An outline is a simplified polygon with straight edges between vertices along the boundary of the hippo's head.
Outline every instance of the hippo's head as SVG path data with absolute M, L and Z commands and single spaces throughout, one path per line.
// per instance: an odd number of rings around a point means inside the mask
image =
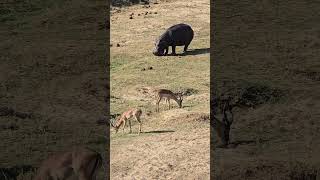
M 153 50 L 153 54 L 157 56 L 161 56 L 164 55 L 164 52 L 167 47 L 168 47 L 168 43 L 166 41 L 159 39 L 161 40 L 157 39 L 159 40 L 156 40 L 155 45 L 155 49 Z

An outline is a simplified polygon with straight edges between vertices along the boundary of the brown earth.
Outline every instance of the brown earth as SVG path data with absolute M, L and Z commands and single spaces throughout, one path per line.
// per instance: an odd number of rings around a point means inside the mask
M 280 179 L 319 179 L 319 169 L 320 165 L 319 146 L 320 115 L 319 111 L 320 85 L 318 76 L 320 71 L 319 50 L 320 36 L 319 15 L 319 4 L 315 1 L 310 2 L 300 1 L 248 1 L 215 1 L 212 11 L 212 21 L 214 25 L 213 34 L 213 72 L 212 86 L 215 93 L 215 97 L 219 97 L 223 93 L 240 99 L 241 108 L 235 108 L 235 119 L 231 131 L 231 141 L 233 148 L 225 149 L 214 148 L 212 152 L 213 160 L 212 172 L 215 179 L 259 179 L 263 180 Z M 214 147 L 217 141 L 214 137 L 212 142 Z
M 123 8 L 113 8 L 111 16 L 111 62 L 111 97 L 111 114 L 119 114 L 130 108 L 135 107 L 141 108 L 143 112 L 142 121 L 143 134 L 137 135 L 138 128 L 137 123 L 133 120 L 133 134 L 129 134 L 128 126 L 123 134 L 121 128 L 117 134 L 111 129 L 111 179 L 209 179 L 209 144 L 210 139 L 209 116 L 209 49 L 210 33 L 209 0 L 193 0 L 189 1 L 177 0 L 161 1 L 157 4 L 150 3 L 150 7 L 139 5 Z M 189 47 L 190 55 L 180 56 L 157 57 L 152 54 L 155 39 L 170 26 L 182 22 L 190 24 L 195 32 L 195 37 Z M 155 88 L 166 88 L 175 92 L 179 91 L 184 92 L 183 108 L 179 109 L 176 103 L 171 100 L 173 107 L 170 111 L 164 102 L 160 103 L 160 113 L 155 113 L 155 99 L 151 91 Z M 177 47 L 177 54 L 182 53 L 182 47 Z M 147 68 L 151 66 L 152 70 Z
M 0 47 L 1 51 L 0 62 L 0 109 L 13 109 L 16 114 L 0 114 L 0 135 L 2 140 L 0 147 L 0 168 L 6 172 L 18 172 L 14 175 L 20 174 L 18 179 L 31 179 L 33 173 L 27 167 L 37 167 L 50 153 L 68 150 L 72 146 L 88 146 L 98 151 L 104 156 L 107 142 L 105 135 L 106 125 L 96 125 L 96 120 L 106 113 L 106 104 L 105 100 L 107 88 L 105 64 L 106 40 L 106 23 L 104 17 L 107 10 L 105 1 L 90 1 L 84 0 L 76 1 L 11 1 L 0 3 L 1 18 L 0 16 Z M 99 177 L 103 177 L 103 172 L 99 171 Z M 23 113 L 32 115 L 26 118 Z

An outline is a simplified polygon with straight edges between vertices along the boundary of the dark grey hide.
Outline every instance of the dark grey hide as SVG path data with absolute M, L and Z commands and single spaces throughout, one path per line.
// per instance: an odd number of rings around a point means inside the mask
M 168 54 L 169 46 L 172 46 L 172 55 L 175 55 L 175 47 L 178 46 L 184 46 L 184 52 L 186 52 L 188 47 L 192 40 L 194 36 L 194 32 L 190 26 L 186 24 L 179 24 L 172 26 L 165 31 L 156 41 L 155 44 L 155 48 L 153 52 L 154 55 L 159 56 L 167 55 Z

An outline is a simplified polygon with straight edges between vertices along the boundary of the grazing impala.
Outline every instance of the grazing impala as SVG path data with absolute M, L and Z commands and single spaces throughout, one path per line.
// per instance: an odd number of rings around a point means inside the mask
M 229 103 L 230 99 L 226 101 L 225 101 L 222 109 L 223 115 L 222 121 L 218 120 L 214 115 L 212 121 L 210 121 L 211 126 L 215 129 L 218 136 L 221 140 L 222 141 L 222 145 L 219 147 L 227 147 L 229 143 L 229 139 L 230 129 L 231 126 L 233 121 L 233 117 L 232 108 L 233 108 Z
M 140 134 L 141 130 L 142 123 L 140 119 L 140 118 L 142 114 L 142 110 L 140 109 L 133 108 L 128 110 L 124 112 L 123 112 L 119 119 L 115 123 L 111 123 L 111 124 L 115 129 L 117 134 L 119 128 L 123 123 L 123 134 L 126 124 L 127 119 L 129 122 L 130 129 L 130 133 L 132 133 L 131 122 L 131 120 L 130 120 L 133 116 L 139 123 L 139 130 L 138 134 Z
M 102 165 L 102 158 L 100 154 L 94 151 L 87 148 L 79 148 L 56 154 L 43 161 L 34 179 L 35 180 L 64 180 L 68 179 L 72 175 L 77 176 L 79 180 L 95 180 L 96 178 L 97 171 Z
M 180 93 L 173 93 L 172 91 L 165 89 L 159 89 L 157 90 L 156 91 L 156 96 L 157 100 L 156 105 L 157 106 L 156 111 L 159 112 L 159 104 L 162 99 L 164 99 L 167 101 L 165 102 L 169 104 L 169 109 L 171 108 L 170 101 L 172 99 L 177 102 L 177 103 L 180 109 L 182 107 L 182 103 L 183 99 L 182 98 L 182 94 Z

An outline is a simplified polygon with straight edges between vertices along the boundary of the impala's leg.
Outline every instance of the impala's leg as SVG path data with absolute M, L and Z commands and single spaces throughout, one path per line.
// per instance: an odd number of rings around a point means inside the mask
M 168 104 L 168 99 L 164 100 L 166 101 L 166 107 Z
M 168 99 L 169 109 L 170 111 L 171 108 L 170 99 Z
M 168 102 L 168 99 L 165 99 L 165 103 L 167 106 Z
M 132 133 L 131 122 L 130 118 L 128 121 L 129 121 L 130 132 L 128 133 Z
M 123 134 L 125 129 L 126 123 L 126 119 L 123 124 Z
M 225 144 L 228 145 L 229 144 L 230 136 L 229 137 L 230 131 L 230 126 L 227 126 L 225 130 Z
M 139 123 L 139 130 L 138 134 L 141 134 L 139 133 L 143 131 L 140 129 L 142 129 L 141 125 L 142 127 L 142 123 L 139 116 L 135 116 L 135 118 Z
M 159 112 L 159 104 L 162 98 L 160 97 L 159 97 L 156 104 L 156 111 Z

